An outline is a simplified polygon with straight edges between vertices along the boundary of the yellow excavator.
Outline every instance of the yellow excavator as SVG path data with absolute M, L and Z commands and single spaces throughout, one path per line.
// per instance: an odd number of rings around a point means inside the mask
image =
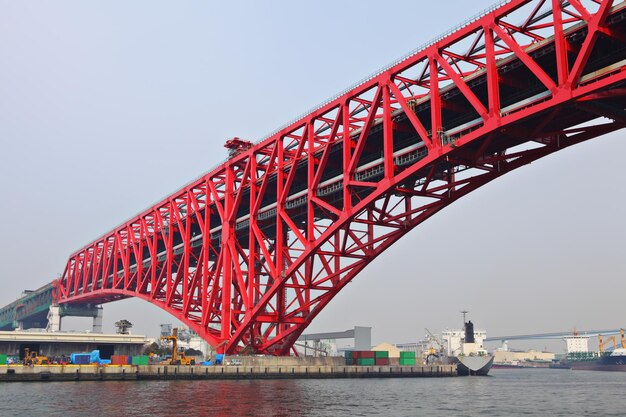
M 178 328 L 173 328 L 171 336 L 161 336 L 161 340 L 172 341 L 172 352 L 171 359 L 164 363 L 171 365 L 195 365 L 195 360 L 186 356 L 183 349 L 178 349 L 178 338 L 177 334 L 178 332 Z
M 24 348 L 24 358 L 23 365 L 49 365 L 49 358 L 46 356 L 39 356 L 37 351 L 32 351 L 28 348 Z

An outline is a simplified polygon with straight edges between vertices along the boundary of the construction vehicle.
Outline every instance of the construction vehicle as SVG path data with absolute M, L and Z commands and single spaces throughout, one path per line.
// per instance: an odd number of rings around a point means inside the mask
M 46 356 L 39 356 L 37 351 L 32 351 L 28 348 L 24 348 L 24 357 L 23 364 L 28 366 L 31 365 L 49 365 L 49 358 Z
M 183 349 L 178 347 L 178 328 L 173 328 L 171 336 L 161 336 L 160 339 L 172 342 L 172 354 L 170 359 L 164 362 L 165 364 L 174 365 L 195 365 L 195 360 L 186 356 Z

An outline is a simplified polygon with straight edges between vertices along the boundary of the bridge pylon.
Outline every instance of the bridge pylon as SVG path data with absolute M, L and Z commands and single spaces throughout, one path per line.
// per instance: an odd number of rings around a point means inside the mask
M 50 306 L 47 317 L 48 322 L 46 330 L 50 332 L 61 332 L 62 317 L 89 317 L 93 318 L 92 333 L 102 333 L 103 311 L 103 307 L 100 305 L 60 305 L 55 303 Z

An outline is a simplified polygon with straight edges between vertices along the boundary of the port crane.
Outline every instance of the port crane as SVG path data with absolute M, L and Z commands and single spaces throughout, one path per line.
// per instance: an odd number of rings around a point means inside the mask
M 609 337 L 605 340 L 603 338 L 601 334 L 598 335 L 599 350 L 600 354 L 605 352 L 606 343 L 607 344 L 611 342 L 613 343 L 613 349 L 614 351 L 617 347 L 617 343 L 616 338 L 614 335 Z M 621 348 L 626 348 L 626 342 L 624 333 L 624 329 L 620 329 L 620 340 Z
M 172 328 L 172 334 L 168 336 L 161 336 L 160 339 L 172 342 L 172 352 L 171 359 L 166 364 L 173 365 L 195 365 L 195 360 L 186 356 L 183 349 L 178 349 L 178 328 Z
M 425 359 L 427 363 L 437 359 L 432 358 L 438 358 L 444 355 L 446 350 L 444 345 L 427 327 L 425 329 L 429 336 L 428 339 L 430 341 L 434 341 L 438 345 L 439 349 L 437 350 L 433 347 L 429 347 L 427 355 Z

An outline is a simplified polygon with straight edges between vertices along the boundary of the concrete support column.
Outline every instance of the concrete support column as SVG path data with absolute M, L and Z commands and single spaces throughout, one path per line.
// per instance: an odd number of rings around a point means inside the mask
M 48 320 L 47 331 L 52 332 L 61 332 L 61 322 L 60 307 L 57 305 L 51 305 L 48 312 L 47 318 Z
M 98 306 L 94 309 L 96 309 L 96 314 L 93 318 L 93 325 L 92 332 L 95 333 L 103 333 L 102 329 L 103 315 L 103 310 L 102 306 Z
M 371 343 L 371 327 L 365 327 L 355 326 L 354 328 L 355 350 L 370 350 L 372 346 Z

